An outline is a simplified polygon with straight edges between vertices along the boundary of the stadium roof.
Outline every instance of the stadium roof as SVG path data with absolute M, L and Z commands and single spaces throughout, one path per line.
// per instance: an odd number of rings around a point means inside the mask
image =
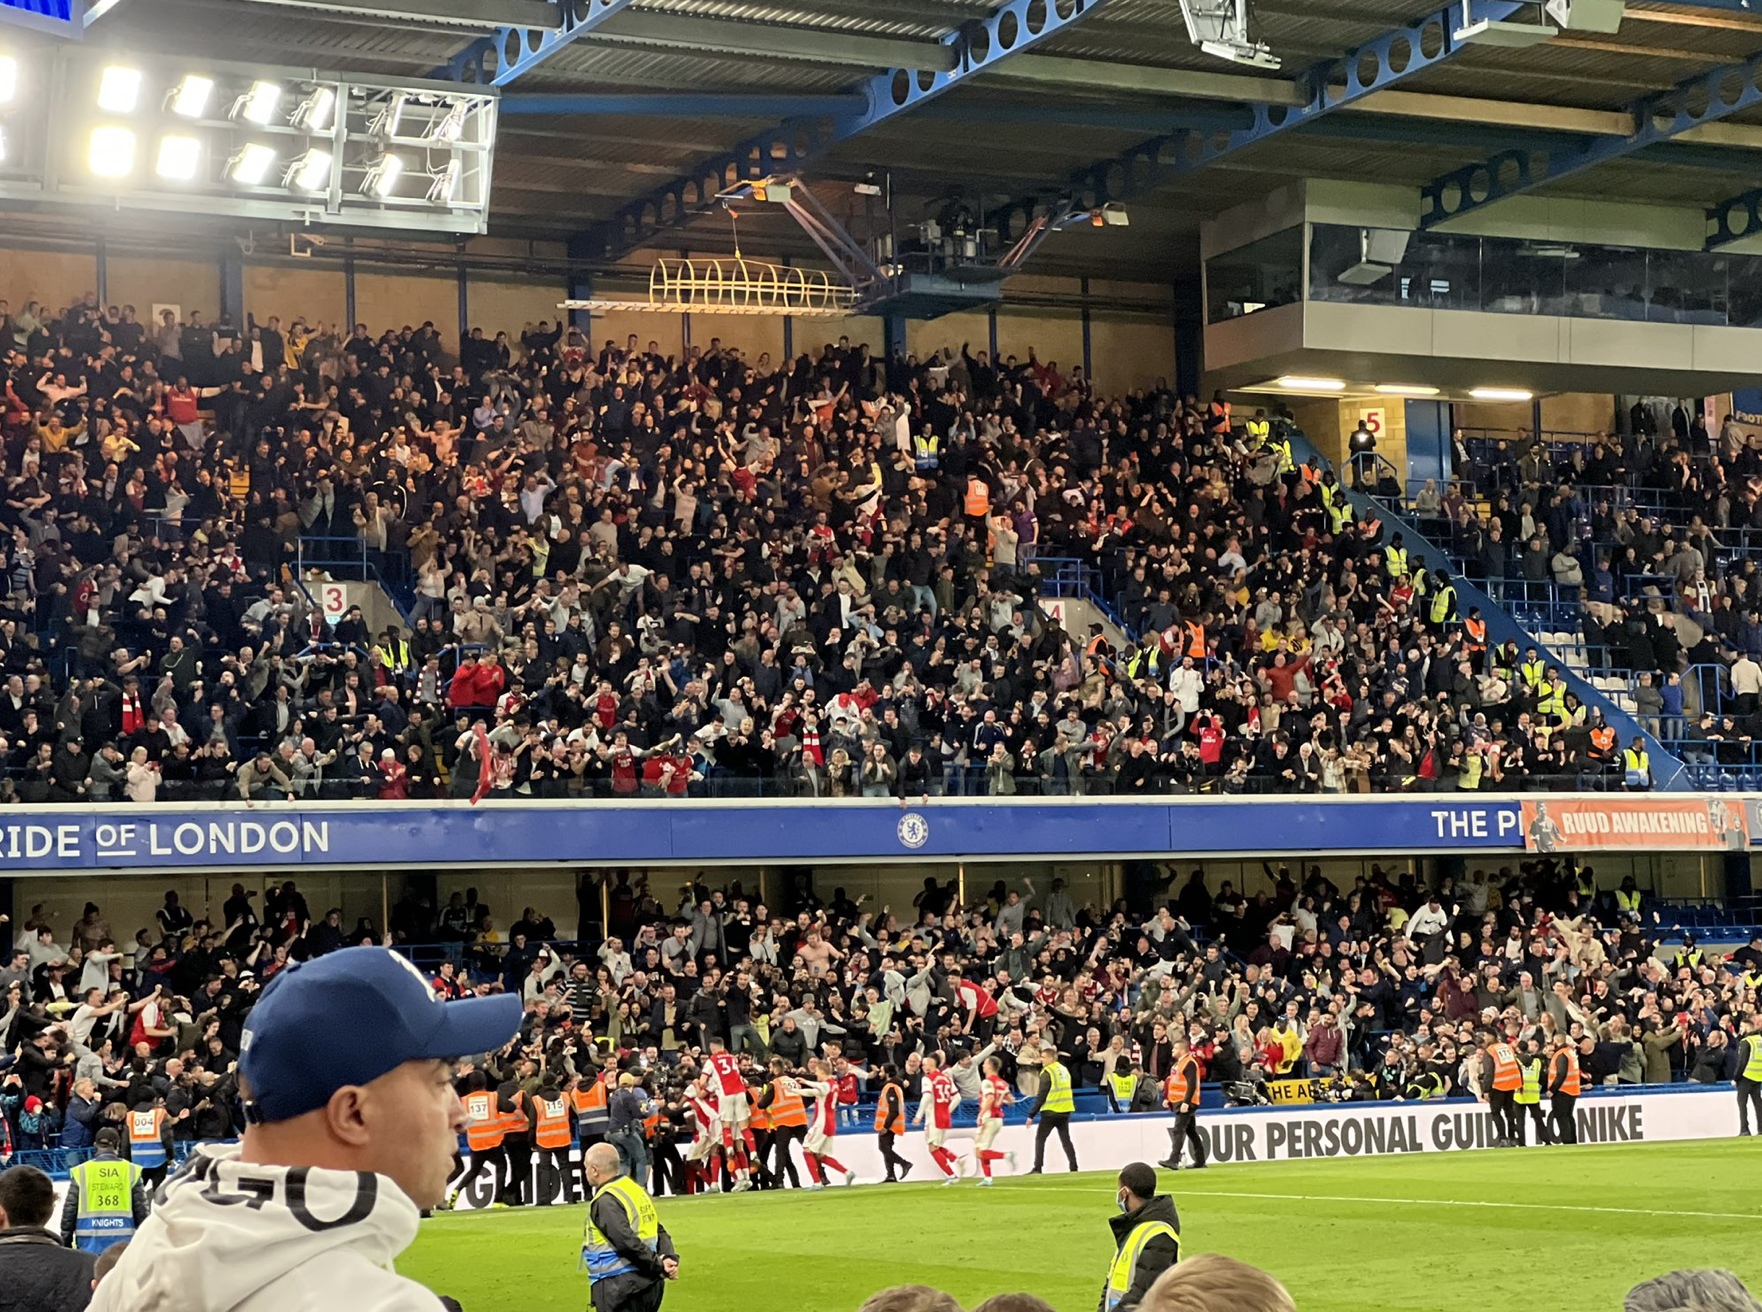
M 851 112 L 876 76 L 910 61 L 947 58 L 942 42 L 994 9 L 992 0 L 804 0 L 798 7 L 725 0 L 564 0 L 580 13 L 608 6 L 615 11 L 504 86 L 491 235 L 568 240 L 738 143 L 798 116 Z M 1088 10 L 1024 51 L 957 80 L 943 95 L 833 145 L 803 173 L 837 214 L 854 204 L 849 186 L 876 170 L 890 170 L 902 220 L 934 215 L 955 197 L 986 211 L 1059 186 L 1086 167 L 1190 123 L 1211 130 L 1266 103 L 1291 103 L 1298 73 L 1439 10 L 1442 0 L 1257 0 L 1254 33 L 1284 61 L 1279 72 L 1239 66 L 1200 52 L 1189 39 L 1178 0 L 1088 0 Z M 1166 280 L 1192 268 L 1199 222 L 1296 178 L 1341 178 L 1418 187 L 1516 142 L 1626 135 L 1624 112 L 1637 98 L 1762 51 L 1762 11 L 1747 13 L 1742 0 L 1629 1 L 1620 31 L 1606 36 L 1573 31 L 1526 50 L 1478 44 L 1316 121 L 1252 143 L 1130 202 L 1130 224 L 1061 235 L 1036 256 L 1031 271 Z M 86 36 L 136 49 L 411 77 L 442 67 L 499 18 L 555 21 L 556 6 L 534 0 L 173 0 L 152 4 L 123 2 Z M 1561 195 L 1709 206 L 1753 184 L 1762 155 L 1762 109 L 1754 108 L 1551 184 Z M 807 238 L 771 206 L 743 212 L 741 237 L 748 254 L 812 256 Z M 651 249 L 717 251 L 730 247 L 729 219 L 712 213 L 660 234 Z M 544 112 L 558 95 L 590 98 L 553 106 L 593 112 Z

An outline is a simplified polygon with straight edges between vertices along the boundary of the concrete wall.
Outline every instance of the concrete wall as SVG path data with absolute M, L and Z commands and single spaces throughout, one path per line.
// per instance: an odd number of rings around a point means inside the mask
M 360 239 L 354 243 L 354 318 L 375 332 L 433 321 L 449 348 L 456 348 L 461 323 L 456 253 Z M 1089 336 L 1094 380 L 1109 392 L 1145 388 L 1176 376 L 1171 287 L 1099 279 L 1089 289 Z M 348 317 L 348 280 L 333 243 L 312 260 L 259 250 L 244 263 L 244 309 L 253 316 L 344 324 Z M 1077 279 L 1017 275 L 995 313 L 999 357 L 1026 360 L 1030 351 L 1067 371 L 1084 362 L 1083 315 L 1074 305 L 1049 307 L 1046 297 L 1076 302 L 1083 292 Z M 669 354 L 718 339 L 753 359 L 786 356 L 782 317 L 613 311 L 593 313 L 588 329 L 596 345 L 610 339 L 622 345 L 629 333 Z M 212 260 L 184 253 L 161 255 L 112 251 L 106 261 L 108 303 L 135 305 L 143 320 L 157 303 L 214 317 L 220 309 L 219 246 Z M 540 319 L 556 323 L 566 293 L 561 276 L 519 272 L 511 264 L 505 269 L 470 268 L 466 277 L 466 325 L 515 335 Z M 97 292 L 98 265 L 94 250 L 8 248 L 0 215 L 0 296 L 19 308 L 32 299 L 58 311 Z M 993 315 L 983 308 L 908 324 L 907 350 L 923 357 L 944 346 L 990 349 Z M 882 354 L 886 329 L 878 317 L 794 318 L 792 348 L 798 355 L 845 337 Z M 467 258 L 559 260 L 562 249 L 484 238 L 468 244 Z M 433 267 L 388 264 L 391 253 L 424 255 Z

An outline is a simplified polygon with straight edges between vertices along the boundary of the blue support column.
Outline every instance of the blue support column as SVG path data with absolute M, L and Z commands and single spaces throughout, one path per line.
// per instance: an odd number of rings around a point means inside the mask
M 101 309 L 107 307 L 109 303 L 107 255 L 107 244 L 101 236 L 95 243 L 95 270 L 96 292 Z
M 1425 400 L 1408 400 L 1405 404 L 1408 467 L 1407 482 L 1410 489 L 1430 478 L 1438 480 L 1440 489 L 1444 487 L 1450 477 L 1450 444 L 1451 432 L 1449 403 Z
M 897 388 L 898 380 L 903 377 L 902 363 L 906 353 L 907 330 L 905 317 L 897 314 L 889 314 L 884 317 L 885 374 L 889 388 Z
M 461 252 L 461 261 L 457 273 L 457 308 L 461 354 L 464 350 L 464 344 L 469 336 L 469 299 L 468 276 Z
M 345 314 L 347 322 L 345 335 L 352 333 L 357 321 L 356 270 L 353 255 L 344 257 L 343 266 Z
M 219 262 L 219 278 L 221 313 L 229 317 L 234 326 L 242 328 L 245 322 L 243 278 L 243 255 L 234 244 L 230 243 Z
M 888 360 L 898 357 L 903 359 L 907 352 L 907 322 L 903 315 L 895 314 L 887 314 L 884 319 L 885 347 Z
M 1080 293 L 1082 298 L 1081 319 L 1083 363 L 1085 378 L 1093 386 L 1094 378 L 1092 347 L 1091 315 L 1088 301 L 1089 291 L 1089 279 L 1085 277 L 1080 280 Z
M 590 300 L 594 292 L 591 277 L 577 274 L 571 278 L 566 289 L 566 300 Z M 582 330 L 591 345 L 592 324 L 593 320 L 592 311 L 588 309 L 573 309 L 568 312 L 568 325 Z
M 1204 349 L 1204 321 L 1203 290 L 1200 282 L 1195 279 L 1174 283 L 1173 327 L 1175 350 L 1175 388 L 1183 396 L 1198 396 L 1203 371 Z
M 794 332 L 793 317 L 785 314 L 782 321 L 782 354 L 785 363 L 793 359 Z M 785 268 L 790 267 L 790 259 L 786 256 L 782 258 L 782 263 Z
M 988 348 L 993 369 L 998 365 L 998 315 L 997 308 L 995 303 L 988 308 Z

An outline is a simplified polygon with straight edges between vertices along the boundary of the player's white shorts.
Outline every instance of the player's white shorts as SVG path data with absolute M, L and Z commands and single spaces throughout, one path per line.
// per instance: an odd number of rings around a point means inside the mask
M 721 1124 L 731 1130 L 738 1131 L 750 1123 L 750 1105 L 748 1095 L 744 1093 L 731 1094 L 723 1093 L 720 1098 L 717 1109 Z
M 980 1123 L 975 1142 L 975 1148 L 979 1150 L 989 1149 L 996 1138 L 1004 1123 L 1002 1117 L 985 1119 Z
M 829 1154 L 836 1136 L 811 1128 L 803 1144 L 804 1151 L 818 1156 Z
M 685 1161 L 696 1164 L 705 1160 L 715 1151 L 722 1147 L 722 1134 L 719 1122 L 712 1121 L 701 1136 L 692 1141 L 685 1156 Z
M 947 1129 L 933 1125 L 926 1126 L 926 1141 L 929 1147 L 936 1148 L 944 1146 L 947 1135 Z

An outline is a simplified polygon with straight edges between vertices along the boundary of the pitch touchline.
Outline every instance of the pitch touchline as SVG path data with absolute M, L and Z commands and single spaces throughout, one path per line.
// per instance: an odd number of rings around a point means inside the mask
M 1282 1193 L 1180 1188 L 1179 1197 L 1216 1196 L 1270 1200 L 1347 1202 L 1479 1207 L 1511 1209 L 1585 1212 L 1653 1216 L 1673 1216 L 1754 1221 L 1762 1218 L 1758 1214 L 1702 1211 L 1643 1209 L 1586 1205 L 1574 1205 L 1484 1200 L 1454 1200 L 1346 1195 L 1295 1195 Z M 1079 1191 L 1077 1186 L 1053 1186 L 1051 1191 Z

